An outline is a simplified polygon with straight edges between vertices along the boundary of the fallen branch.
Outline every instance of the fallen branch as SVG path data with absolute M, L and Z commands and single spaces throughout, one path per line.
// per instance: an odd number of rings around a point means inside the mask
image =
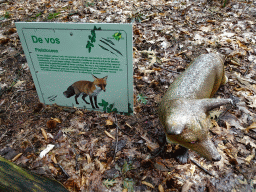
M 214 176 L 212 173 L 207 170 L 194 160 L 190 158 L 191 162 L 192 162 L 206 173 L 210 175 L 210 176 Z
M 116 136 L 115 141 L 116 139 L 115 147 L 114 156 L 113 157 L 113 161 L 115 161 L 116 154 L 117 152 L 118 138 L 118 130 L 119 126 L 117 122 L 116 114 L 115 113 L 115 118 L 116 132 Z

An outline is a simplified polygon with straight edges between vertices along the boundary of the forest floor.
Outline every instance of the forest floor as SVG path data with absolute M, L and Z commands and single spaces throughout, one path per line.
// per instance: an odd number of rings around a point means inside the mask
M 234 0 L 213 1 L 199 0 L 145 1 L 141 0 L 125 1 L 110 0 L 102 1 L 87 1 L 19 0 L 14 1 L 0 0 L 0 102 L 0 155 L 23 167 L 41 175 L 56 179 L 62 183 L 71 191 L 193 191 L 197 192 L 210 191 L 256 191 L 256 76 L 256 1 Z M 134 115 L 110 114 L 54 105 L 48 106 L 40 103 L 32 77 L 15 26 L 17 21 L 30 22 L 65 22 L 98 23 L 133 23 L 134 111 Z M 238 97 L 240 101 L 236 107 L 224 106 L 211 113 L 213 127 L 209 131 L 223 159 L 217 162 L 208 161 L 194 152 L 190 152 L 191 157 L 199 166 L 191 161 L 185 164 L 178 163 L 171 153 L 178 147 L 170 145 L 165 146 L 165 150 L 157 153 L 158 148 L 163 146 L 165 136 L 159 121 L 157 111 L 158 104 L 169 86 L 179 74 L 183 72 L 192 60 L 202 54 L 216 51 L 226 56 L 225 71 L 229 80 L 213 97 L 220 98 Z M 56 146 L 43 158 L 39 157 L 40 152 L 46 148 L 49 143 Z M 143 101 L 138 99 L 138 95 L 143 96 Z M 203 171 L 201 167 L 208 171 Z

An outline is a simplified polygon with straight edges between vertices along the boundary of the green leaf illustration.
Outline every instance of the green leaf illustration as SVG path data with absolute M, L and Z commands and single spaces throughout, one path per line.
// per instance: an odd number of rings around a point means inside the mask
M 88 36 L 88 37 L 90 41 L 87 42 L 86 48 L 88 48 L 89 54 L 91 52 L 91 48 L 95 46 L 92 44 L 96 42 L 96 34 L 95 30 L 100 30 L 101 30 L 100 26 L 98 29 L 97 28 L 95 25 L 93 30 L 91 30 L 91 35 Z
M 113 37 L 117 40 L 119 41 L 121 39 L 122 35 L 120 32 L 118 32 L 114 34 Z
M 91 40 L 92 43 L 96 42 L 96 36 L 93 36 Z
M 112 112 L 117 113 L 118 111 L 115 107 L 112 111 Z
M 103 110 L 105 113 L 108 105 L 108 102 L 107 102 L 103 99 L 102 98 L 102 103 L 98 103 L 99 105 L 103 107 Z
M 91 32 L 92 36 L 95 36 L 96 35 L 95 30 L 92 30 Z

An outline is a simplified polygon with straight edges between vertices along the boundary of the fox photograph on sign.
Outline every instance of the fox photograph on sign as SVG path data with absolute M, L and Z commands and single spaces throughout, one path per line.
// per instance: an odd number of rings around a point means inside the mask
M 132 24 L 96 24 L 74 23 L 34 23 L 18 22 L 16 25 L 37 91 L 40 101 L 48 105 L 55 104 L 62 106 L 66 106 L 82 108 L 90 110 L 97 110 L 107 112 L 133 113 L 133 86 L 132 49 Z

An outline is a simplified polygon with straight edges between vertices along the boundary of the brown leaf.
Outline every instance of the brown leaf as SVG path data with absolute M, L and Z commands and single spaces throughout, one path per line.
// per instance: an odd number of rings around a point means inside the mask
M 256 122 L 254 122 L 244 130 L 246 131 L 244 132 L 248 133 L 250 129 L 256 129 Z
M 53 120 L 57 122 L 57 123 L 61 123 L 61 120 L 58 118 L 50 118 Z
M 43 103 L 38 103 L 36 107 L 34 109 L 34 113 L 36 113 L 40 111 L 43 107 L 44 106 Z
M 141 136 L 146 142 L 146 144 L 148 148 L 152 151 L 153 151 L 158 148 L 159 148 L 159 144 L 157 143 L 155 143 L 149 140 L 150 139 L 145 136 L 147 135 L 143 135 Z
M 115 140 L 115 137 L 110 134 L 109 132 L 105 131 L 104 131 L 106 135 L 114 140 Z
M 51 159 L 56 165 L 57 163 L 57 162 L 56 158 L 54 154 L 52 154 Z
M 160 184 L 158 187 L 159 192 L 164 192 L 164 189 L 162 185 Z
M 20 153 L 16 155 L 12 160 L 12 162 L 16 161 L 22 154 L 23 153 Z
M 253 149 L 252 154 L 246 157 L 245 161 L 248 163 L 246 164 L 250 164 L 251 160 L 255 157 L 255 149 Z
M 168 169 L 167 169 L 165 165 L 159 161 L 157 161 L 154 165 L 154 166 L 157 170 L 161 171 L 165 172 L 163 171 L 167 172 L 170 170 Z
M 213 24 L 217 21 L 215 20 L 207 20 L 208 23 L 213 23 Z
M 4 38 L 6 39 L 0 39 L 0 44 L 3 45 L 7 44 L 10 40 L 9 38 Z
M 107 127 L 108 126 L 112 126 L 114 122 L 111 120 L 107 119 L 106 122 Z
M 152 184 L 145 181 L 142 181 L 141 183 L 149 187 L 154 189 L 154 186 Z
M 45 140 L 47 141 L 47 137 L 48 139 L 46 131 L 42 128 L 41 127 L 42 134 Z
M 53 120 L 49 120 L 46 124 L 47 128 L 52 129 L 56 128 L 57 124 L 57 121 Z
M 89 154 L 86 154 L 87 159 L 87 163 L 90 164 L 91 162 L 91 158 Z

